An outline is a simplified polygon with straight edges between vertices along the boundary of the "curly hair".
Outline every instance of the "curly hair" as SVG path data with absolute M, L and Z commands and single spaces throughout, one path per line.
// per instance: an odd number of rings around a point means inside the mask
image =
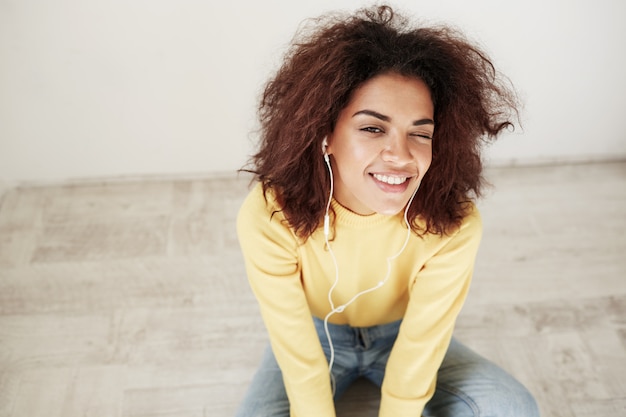
M 511 120 L 517 113 L 518 102 L 510 83 L 498 73 L 485 53 L 470 42 L 457 30 L 447 26 L 411 27 L 408 20 L 394 12 L 389 6 L 360 9 L 350 16 L 331 14 L 308 21 L 314 25 L 302 27 L 291 44 L 279 69 L 266 85 L 259 104 L 261 139 L 258 150 L 251 158 L 249 171 L 262 183 L 264 192 L 272 190 L 290 226 L 298 236 L 306 239 L 318 228 L 323 217 L 329 192 L 329 174 L 324 165 L 322 149 L 322 140 L 332 132 L 340 112 L 349 102 L 354 92 L 366 81 L 379 74 L 393 72 L 423 80 L 430 90 L 434 106 L 435 129 L 432 162 L 408 211 L 408 218 L 415 233 L 447 234 L 460 224 L 468 209 L 468 202 L 480 196 L 483 185 L 481 151 L 483 142 L 496 138 L 500 132 L 514 125 Z

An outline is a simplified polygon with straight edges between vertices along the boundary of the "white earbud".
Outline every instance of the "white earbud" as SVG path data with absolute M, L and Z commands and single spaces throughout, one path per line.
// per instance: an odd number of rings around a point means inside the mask
M 322 143 L 322 149 L 324 157 L 325 160 L 328 165 L 329 163 L 329 156 L 327 152 L 328 143 L 327 138 L 324 138 L 323 142 Z
M 332 169 L 329 156 L 327 152 L 328 143 L 327 138 L 324 138 L 322 145 L 322 149 L 325 162 L 329 171 L 330 177 L 330 190 L 325 213 L 324 218 L 324 235 L 326 239 L 327 246 L 329 246 L 328 242 L 328 238 L 330 231 L 330 226 L 329 211 L 334 189 L 334 182 Z

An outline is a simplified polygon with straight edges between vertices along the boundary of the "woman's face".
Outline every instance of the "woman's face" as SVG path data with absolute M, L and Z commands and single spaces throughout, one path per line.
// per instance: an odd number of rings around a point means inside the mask
M 339 203 L 353 212 L 364 215 L 375 213 L 394 215 L 403 210 L 430 166 L 432 158 L 432 140 L 434 129 L 434 108 L 429 90 L 423 81 L 393 73 L 386 73 L 374 77 L 367 81 L 355 91 L 349 103 L 340 113 L 334 130 L 328 138 L 327 151 L 331 156 L 335 189 L 334 196 Z

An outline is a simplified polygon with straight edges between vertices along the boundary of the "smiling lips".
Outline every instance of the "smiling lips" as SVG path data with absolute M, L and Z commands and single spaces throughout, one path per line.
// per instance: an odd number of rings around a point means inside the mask
M 409 178 L 404 176 L 395 176 L 376 174 L 372 174 L 373 177 L 377 180 L 386 184 L 393 185 L 399 185 L 404 183 L 409 180 Z

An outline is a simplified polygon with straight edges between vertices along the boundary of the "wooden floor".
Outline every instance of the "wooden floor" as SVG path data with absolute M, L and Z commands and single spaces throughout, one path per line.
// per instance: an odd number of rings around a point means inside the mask
M 247 179 L 223 178 L 106 183 L 10 189 L 0 200 L 0 417 L 210 417 L 231 416 L 245 391 L 267 339 L 246 280 L 234 228 L 235 215 L 247 189 Z M 471 294 L 457 325 L 457 337 L 517 376 L 536 395 L 544 416 L 567 417 L 626 416 L 626 162 L 584 165 L 489 169 L 487 175 L 494 186 L 481 203 L 485 232 Z M 376 416 L 377 391 L 365 383 L 359 383 L 338 406 L 340 416 Z

